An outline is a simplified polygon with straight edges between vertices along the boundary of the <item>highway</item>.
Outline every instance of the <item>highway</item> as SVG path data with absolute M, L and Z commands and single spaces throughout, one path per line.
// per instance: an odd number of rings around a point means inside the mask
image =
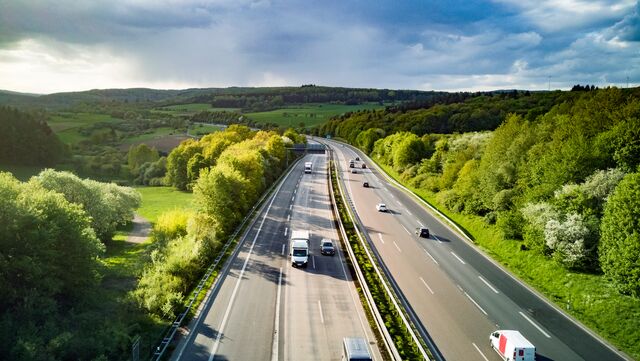
M 217 287 L 212 290 L 199 315 L 191 324 L 191 330 L 178 345 L 171 359 L 188 361 L 205 360 L 340 360 L 342 353 L 342 338 L 347 336 L 367 338 L 376 361 L 382 359 L 345 262 L 332 219 L 326 176 L 327 160 L 326 155 L 308 155 L 291 170 L 275 193 L 267 201 L 256 220 L 244 236 L 238 252 L 229 262 Z M 292 229 L 306 229 L 311 231 L 310 249 L 311 257 L 307 268 L 293 268 L 287 255 L 289 236 Z M 324 237 L 333 239 L 339 249 L 335 256 L 320 255 L 319 241 Z M 312 174 L 303 174 L 303 161 L 313 161 L 314 169 Z
M 490 348 L 489 334 L 496 329 L 517 329 L 537 347 L 537 360 L 624 360 L 621 356 L 571 320 L 498 266 L 436 217 L 414 198 L 388 182 L 367 157 L 367 169 L 360 168 L 362 162 L 356 162 L 357 174 L 351 173 L 348 163 L 350 159 L 363 158 L 363 153 L 343 144 L 332 141 L 324 141 L 334 150 L 345 188 L 366 231 L 368 240 L 378 253 L 424 328 L 435 343 L 443 360 L 501 360 L 500 356 Z M 431 232 L 430 238 L 419 238 L 414 233 L 415 228 L 422 225 L 428 227 Z M 378 212 L 375 208 L 376 203 L 385 203 L 391 212 Z M 362 187 L 366 180 L 372 187 Z

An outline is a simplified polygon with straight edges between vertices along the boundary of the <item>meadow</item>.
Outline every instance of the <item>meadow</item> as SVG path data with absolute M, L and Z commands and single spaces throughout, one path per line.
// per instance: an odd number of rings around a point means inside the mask
M 136 211 L 142 216 L 152 223 L 155 223 L 157 219 L 163 212 L 175 209 L 195 209 L 195 205 L 193 203 L 193 194 L 188 192 L 183 192 L 171 187 L 136 187 L 135 189 L 139 191 L 142 196 L 142 202 L 141 207 Z
M 282 127 L 298 127 L 302 125 L 305 127 L 312 127 L 323 123 L 334 116 L 343 114 L 349 112 L 354 112 L 360 110 L 385 108 L 384 106 L 377 103 L 371 103 L 369 104 L 353 105 L 331 104 L 310 104 L 298 106 L 287 107 L 265 112 L 245 113 L 246 116 L 257 123 L 272 123 Z

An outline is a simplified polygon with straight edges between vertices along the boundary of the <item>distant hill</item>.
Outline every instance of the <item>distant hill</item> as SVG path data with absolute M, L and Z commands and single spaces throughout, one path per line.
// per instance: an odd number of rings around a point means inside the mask
M 331 87 L 308 85 L 304 85 L 300 87 L 255 87 L 203 88 L 195 88 L 179 90 L 164 90 L 141 88 L 117 89 L 96 89 L 87 91 L 55 93 L 44 95 L 25 94 L 6 91 L 0 91 L 0 105 L 6 105 L 21 108 L 43 108 L 51 110 L 58 110 L 75 107 L 82 104 L 129 103 L 152 104 L 152 106 L 197 103 L 208 103 L 215 107 L 239 108 L 245 111 L 263 111 L 276 109 L 280 107 L 295 104 L 320 103 L 334 103 L 350 105 L 375 102 L 393 102 L 420 101 L 445 93 L 429 91 Z

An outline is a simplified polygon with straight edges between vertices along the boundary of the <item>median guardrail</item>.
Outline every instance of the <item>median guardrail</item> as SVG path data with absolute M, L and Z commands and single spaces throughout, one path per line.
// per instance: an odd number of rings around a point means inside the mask
M 404 302 L 402 308 L 398 302 L 397 287 L 392 291 L 388 284 L 387 269 L 384 273 L 380 271 L 378 256 L 374 257 L 371 253 L 367 242 L 361 231 L 362 224 L 353 213 L 353 205 L 346 199 L 337 170 L 336 173 L 336 181 L 342 202 L 345 206 L 346 212 L 351 222 L 354 226 L 354 230 L 358 238 L 359 242 L 363 248 L 380 282 L 409 333 L 424 359 L 431 360 L 430 356 L 423 346 L 421 340 L 416 334 L 414 330 L 415 325 L 409 320 L 405 314 L 405 308 L 409 306 Z M 394 360 L 401 360 L 400 356 L 393 340 L 387 329 L 383 319 L 375 303 L 375 301 L 367 285 L 366 280 L 359 266 L 355 255 L 349 244 L 349 239 L 338 214 L 337 216 L 340 231 L 345 240 L 346 247 L 355 269 L 357 278 L 360 283 L 369 307 L 374 317 L 376 324 L 383 334 L 385 345 L 389 350 Z M 331 184 L 331 179 L 329 179 L 330 189 L 330 193 L 333 205 L 336 206 L 336 201 Z M 333 150 L 329 150 L 332 165 L 329 169 L 333 169 Z

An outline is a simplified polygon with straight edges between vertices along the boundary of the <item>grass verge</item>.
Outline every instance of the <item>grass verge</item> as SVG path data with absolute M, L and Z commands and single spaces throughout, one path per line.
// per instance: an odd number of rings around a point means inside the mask
M 439 210 L 471 236 L 477 246 L 511 272 L 534 288 L 570 315 L 594 331 L 616 347 L 635 359 L 640 359 L 640 299 L 620 294 L 615 290 L 610 282 L 602 275 L 571 272 L 565 269 L 552 260 L 534 251 L 520 251 L 520 242 L 505 239 L 496 226 L 487 224 L 482 217 L 457 213 L 447 210 L 445 206 L 438 202 L 434 193 L 412 187 L 402 182 L 398 173 L 389 167 L 376 162 L 378 166 L 394 179 L 409 189 L 421 198 Z

